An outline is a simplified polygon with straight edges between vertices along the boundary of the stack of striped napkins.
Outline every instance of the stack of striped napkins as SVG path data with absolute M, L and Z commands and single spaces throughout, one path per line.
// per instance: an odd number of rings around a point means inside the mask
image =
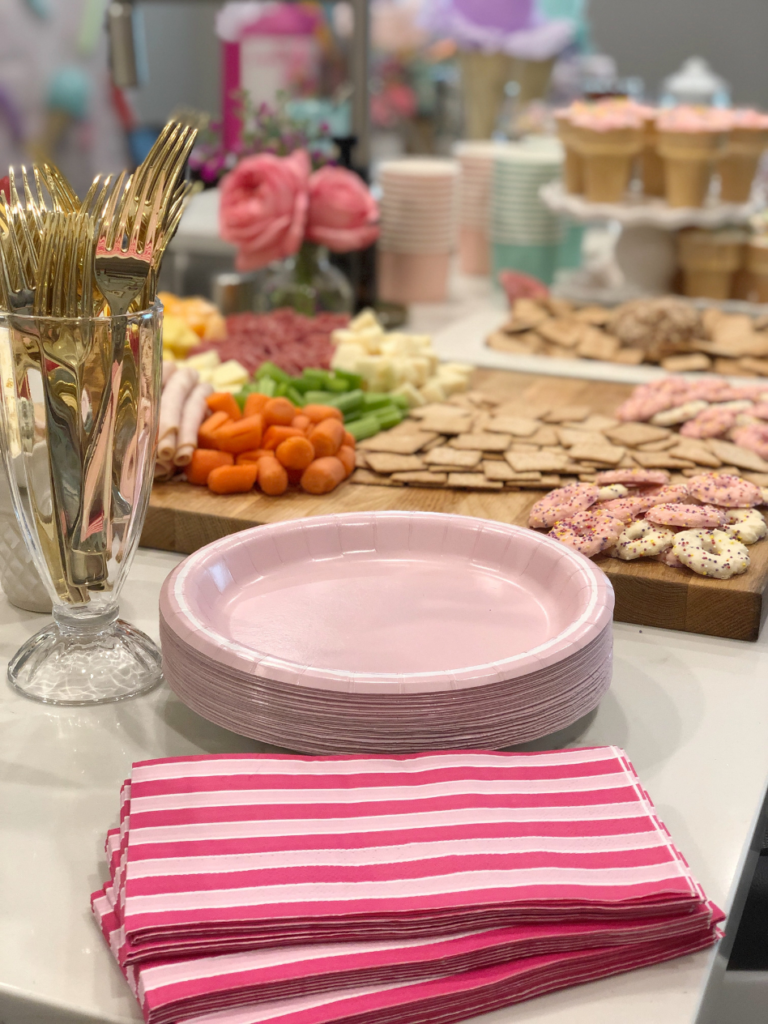
M 533 754 L 433 753 L 413 756 L 308 758 L 259 755 L 200 756 L 137 763 L 122 790 L 121 825 L 106 838 L 111 881 L 92 897 L 93 911 L 150 1024 L 413 1024 L 446 1024 L 553 990 L 669 959 L 714 943 L 722 915 L 706 898 L 658 817 L 624 752 L 607 747 Z

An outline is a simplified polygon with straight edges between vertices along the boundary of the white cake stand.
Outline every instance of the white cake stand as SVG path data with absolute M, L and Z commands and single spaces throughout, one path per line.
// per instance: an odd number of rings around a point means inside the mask
M 682 228 L 695 227 L 709 229 L 745 224 L 766 205 L 762 196 L 755 196 L 747 204 L 733 204 L 710 201 L 703 208 L 672 208 L 662 199 L 629 194 L 623 203 L 593 203 L 580 196 L 566 193 L 560 182 L 553 182 L 541 187 L 540 197 L 551 211 L 563 214 L 578 222 L 615 221 L 621 225 L 621 233 L 616 243 L 615 259 L 624 276 L 627 293 L 664 295 L 670 291 L 677 266 L 676 232 Z

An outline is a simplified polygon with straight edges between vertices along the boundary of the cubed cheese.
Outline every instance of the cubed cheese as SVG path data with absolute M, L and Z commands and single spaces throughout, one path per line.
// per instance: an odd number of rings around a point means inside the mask
M 427 403 L 444 401 L 447 396 L 445 391 L 437 378 L 431 378 L 427 384 L 420 388 L 420 393 Z
M 246 368 L 234 359 L 223 363 L 212 371 L 211 382 L 216 389 L 227 390 L 233 389 L 237 390 L 249 380 L 250 376 Z
M 349 329 L 353 331 L 359 331 L 374 327 L 382 330 L 381 325 L 374 311 L 370 308 L 366 308 L 350 321 L 349 325 Z
M 435 378 L 443 389 L 447 396 L 464 392 L 467 387 L 466 378 L 460 374 L 445 371 L 441 373 Z
M 426 404 L 426 400 L 418 390 L 414 387 L 412 383 L 406 382 L 401 385 L 392 392 L 392 395 L 405 397 L 408 401 L 410 409 Z
M 184 365 L 199 371 L 218 367 L 221 363 L 220 355 L 214 350 L 210 350 L 190 357 L 184 362 Z
M 410 361 L 416 378 L 414 382 L 418 388 L 426 384 L 431 376 L 431 367 L 429 359 L 423 356 L 412 357 Z

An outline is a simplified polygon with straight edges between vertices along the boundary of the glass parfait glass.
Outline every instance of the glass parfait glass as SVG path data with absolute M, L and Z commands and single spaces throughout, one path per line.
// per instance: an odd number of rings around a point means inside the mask
M 0 372 L 2 376 L 2 447 L 14 510 L 30 553 L 53 603 L 53 621 L 30 638 L 13 657 L 8 668 L 9 684 L 27 697 L 53 704 L 85 704 L 117 701 L 149 691 L 161 681 L 161 655 L 149 637 L 118 618 L 118 597 L 138 543 L 152 485 L 161 384 L 162 306 L 156 302 L 152 309 L 124 316 L 71 319 L 0 314 Z

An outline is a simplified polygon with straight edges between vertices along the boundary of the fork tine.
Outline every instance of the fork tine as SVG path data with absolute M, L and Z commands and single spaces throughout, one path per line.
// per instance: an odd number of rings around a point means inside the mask
M 8 267 L 5 256 L 5 247 L 7 232 L 0 232 L 0 302 L 4 310 L 11 312 L 11 307 L 10 294 L 13 289 L 9 276 Z
M 110 193 L 110 189 L 113 184 L 113 175 L 108 175 L 104 180 L 102 188 L 91 207 L 87 212 L 88 216 L 95 217 L 100 216 L 100 212 L 104 209 L 105 203 Z
M 138 204 L 132 227 L 131 233 L 128 245 L 129 251 L 138 251 L 139 243 L 141 239 L 144 209 L 150 195 L 151 181 L 148 176 L 145 180 L 141 193 L 138 199 Z
M 37 243 L 35 248 L 39 252 L 39 243 L 43 228 L 43 219 L 41 209 L 42 204 L 39 197 L 36 197 L 33 193 L 26 167 L 22 164 L 22 177 L 26 207 L 34 223 L 34 229 L 38 236 Z
M 119 203 L 124 198 L 126 183 L 126 172 L 122 171 L 101 214 L 99 241 L 104 242 L 106 249 L 111 249 L 114 245 L 115 214 Z
M 90 187 L 86 195 L 81 204 L 80 212 L 87 212 L 93 202 L 100 184 L 102 181 L 102 174 L 97 174 L 94 178 Z
M 78 315 L 90 317 L 94 315 L 94 274 L 93 261 L 96 223 L 93 217 L 84 218 L 81 269 L 80 303 Z

